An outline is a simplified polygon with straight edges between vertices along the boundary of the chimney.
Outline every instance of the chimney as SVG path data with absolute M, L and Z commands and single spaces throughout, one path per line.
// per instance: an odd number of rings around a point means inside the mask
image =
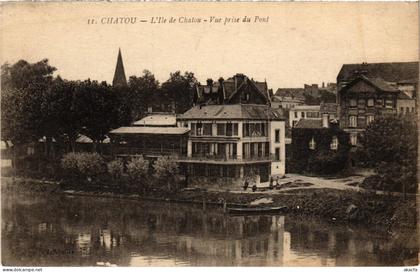
M 329 126 L 329 117 L 328 113 L 323 113 L 322 116 L 322 127 L 324 128 L 328 128 Z

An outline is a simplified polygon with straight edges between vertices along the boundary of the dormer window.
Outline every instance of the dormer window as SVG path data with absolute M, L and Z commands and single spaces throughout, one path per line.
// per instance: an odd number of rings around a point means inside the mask
M 309 149 L 314 150 L 315 150 L 316 146 L 316 143 L 313 137 L 312 137 L 309 143 Z
M 333 150 L 337 150 L 338 148 L 338 140 L 337 136 L 333 136 L 330 144 L 330 149 Z

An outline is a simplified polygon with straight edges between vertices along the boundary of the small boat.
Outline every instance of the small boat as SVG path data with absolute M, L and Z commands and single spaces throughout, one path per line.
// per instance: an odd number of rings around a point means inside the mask
M 278 213 L 286 210 L 288 208 L 285 206 L 276 206 L 274 207 L 242 207 L 228 208 L 228 213 L 235 214 L 259 214 L 274 213 Z

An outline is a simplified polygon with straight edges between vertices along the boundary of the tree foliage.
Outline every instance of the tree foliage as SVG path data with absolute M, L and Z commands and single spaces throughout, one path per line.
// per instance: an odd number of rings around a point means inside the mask
M 198 82 L 194 75 L 194 73 L 190 72 L 186 72 L 182 75 L 180 71 L 176 71 L 175 73 L 171 73 L 169 79 L 162 84 L 162 89 L 164 94 L 168 96 L 168 98 L 175 102 L 176 113 L 183 113 L 191 107 L 193 102 L 194 92 L 195 87 Z
M 415 191 L 416 179 L 417 145 L 417 126 L 415 120 L 406 117 L 394 116 L 384 116 L 373 121 L 367 128 L 361 140 L 367 161 L 370 165 L 376 168 L 380 177 L 390 183 L 395 183 L 387 186 L 387 188 L 400 190 L 407 189 L 411 191 Z

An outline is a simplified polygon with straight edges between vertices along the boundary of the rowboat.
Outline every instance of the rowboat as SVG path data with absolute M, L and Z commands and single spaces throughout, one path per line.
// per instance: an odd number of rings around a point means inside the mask
M 276 206 L 274 207 L 236 207 L 228 208 L 228 213 L 235 214 L 261 214 L 274 213 L 278 213 L 286 210 L 288 208 L 285 206 Z

